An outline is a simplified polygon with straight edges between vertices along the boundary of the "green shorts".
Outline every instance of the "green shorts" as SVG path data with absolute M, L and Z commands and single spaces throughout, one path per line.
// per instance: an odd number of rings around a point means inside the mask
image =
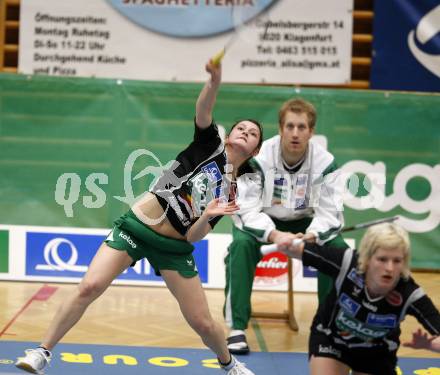
M 104 242 L 109 246 L 117 250 L 126 251 L 134 261 L 133 265 L 140 259 L 146 258 L 155 271 L 156 275 L 160 276 L 160 270 L 174 270 L 179 272 L 183 277 L 190 278 L 196 276 L 198 273 L 193 255 L 194 246 L 187 241 L 174 239 L 163 236 L 155 232 L 139 220 L 130 209 L 126 214 L 123 215 L 114 222 L 114 227 L 112 231 Z

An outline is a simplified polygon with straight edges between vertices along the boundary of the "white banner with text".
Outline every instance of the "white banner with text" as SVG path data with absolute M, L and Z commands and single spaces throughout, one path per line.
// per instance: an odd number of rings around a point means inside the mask
M 206 77 L 203 67 L 207 61 L 225 48 L 223 81 L 227 82 L 262 83 L 342 84 L 349 82 L 351 73 L 351 57 L 353 0 L 109 0 L 75 0 L 21 0 L 19 55 L 19 73 L 32 74 L 169 81 L 204 81 Z

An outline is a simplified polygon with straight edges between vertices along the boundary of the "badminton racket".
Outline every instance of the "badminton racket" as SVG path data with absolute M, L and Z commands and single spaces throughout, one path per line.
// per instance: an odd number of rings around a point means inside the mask
M 232 34 L 226 42 L 223 48 L 218 53 L 213 56 L 211 60 L 214 65 L 219 65 L 227 52 L 234 43 L 238 40 L 247 41 L 247 39 L 254 39 L 255 36 L 253 32 L 250 36 L 248 32 L 249 30 L 253 26 L 256 16 L 263 13 L 262 12 L 266 6 L 267 1 L 261 0 L 254 0 L 253 4 L 241 5 L 231 5 L 231 21 L 233 28 Z
M 375 225 L 387 222 L 392 222 L 398 219 L 398 216 L 394 216 L 392 217 L 384 218 L 361 223 L 351 226 L 342 228 L 339 232 L 347 232 L 355 230 L 367 228 Z M 264 256 L 273 252 L 277 251 L 278 247 L 277 244 L 270 244 L 261 246 L 260 250 L 262 255 Z M 295 239 L 291 242 L 293 246 L 297 246 L 304 241 L 301 239 Z

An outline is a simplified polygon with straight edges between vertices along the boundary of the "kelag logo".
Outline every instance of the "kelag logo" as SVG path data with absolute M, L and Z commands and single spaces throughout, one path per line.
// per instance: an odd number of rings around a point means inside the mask
M 81 278 L 87 270 L 92 259 L 101 244 L 106 237 L 102 235 L 80 234 L 54 233 L 28 232 L 26 238 L 26 275 L 35 276 L 68 277 L 74 277 Z M 161 278 L 155 275 L 154 271 L 146 260 L 142 260 L 119 276 L 118 279 L 131 280 L 146 280 L 150 281 L 161 280 Z M 202 240 L 195 244 L 196 249 L 194 254 L 200 277 L 202 282 L 206 282 L 208 278 L 207 272 L 208 258 L 207 260 L 208 240 Z
M 9 249 L 9 232 L 5 230 L 0 230 L 0 272 L 3 273 L 7 273 L 8 271 L 8 265 L 9 259 L 8 261 L 9 255 L 8 257 Z

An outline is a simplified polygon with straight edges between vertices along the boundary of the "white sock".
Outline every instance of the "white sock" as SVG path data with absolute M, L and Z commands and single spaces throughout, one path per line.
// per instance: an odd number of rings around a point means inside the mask
M 236 336 L 239 335 L 245 335 L 245 332 L 242 330 L 231 330 L 229 336 L 230 337 Z
M 221 366 L 227 371 L 228 371 L 234 367 L 235 363 L 236 360 L 235 360 L 234 356 L 231 355 L 231 360 L 229 364 L 225 366 Z

